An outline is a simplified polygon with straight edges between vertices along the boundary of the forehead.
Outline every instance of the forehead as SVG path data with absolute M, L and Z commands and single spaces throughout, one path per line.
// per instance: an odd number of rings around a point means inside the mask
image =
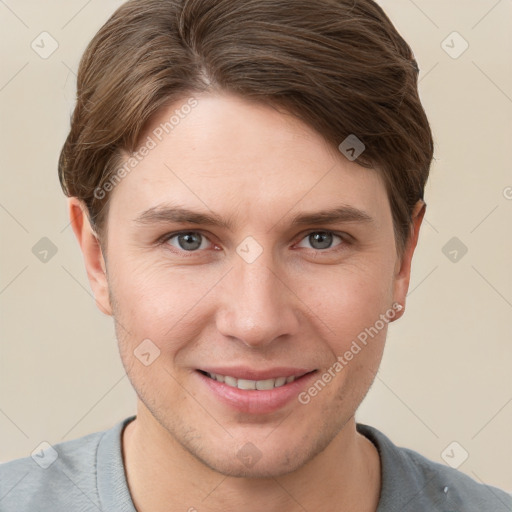
M 377 216 L 388 206 L 384 185 L 378 171 L 364 168 L 348 160 L 334 148 L 328 145 L 322 136 L 290 114 L 228 94 L 195 95 L 193 103 L 188 98 L 162 109 L 153 119 L 142 140 L 142 145 L 151 148 L 141 157 L 140 152 L 137 163 L 113 190 L 111 209 L 121 208 L 135 215 L 158 204 L 170 202 L 220 213 L 234 210 L 251 218 L 268 216 L 274 218 L 297 208 L 334 207 L 344 204 L 368 211 Z

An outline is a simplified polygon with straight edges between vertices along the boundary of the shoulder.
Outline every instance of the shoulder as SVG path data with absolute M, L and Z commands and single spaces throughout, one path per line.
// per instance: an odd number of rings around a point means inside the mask
M 68 510 L 98 510 L 99 504 L 96 481 L 96 453 L 100 440 L 106 431 L 90 434 L 80 438 L 59 443 L 51 446 L 47 443 L 43 444 L 29 456 L 0 464 L 0 512 L 45 511 L 51 510 L 57 512 Z
M 498 488 L 477 481 L 458 470 L 443 464 L 431 460 L 411 449 L 397 446 L 386 436 L 374 427 L 362 424 L 357 424 L 358 431 L 370 439 L 376 446 L 381 457 L 382 477 L 381 499 L 378 512 L 387 512 L 393 510 L 409 511 L 456 510 L 467 512 L 512 512 L 512 494 Z
M 461 471 L 434 461 L 430 460 L 413 450 L 405 448 L 398 448 L 405 465 L 410 468 L 411 474 L 420 486 L 425 499 L 439 505 L 446 503 L 451 507 L 446 510 L 462 510 L 469 512 L 491 511 L 496 512 L 512 512 L 512 495 L 496 487 L 477 481 Z

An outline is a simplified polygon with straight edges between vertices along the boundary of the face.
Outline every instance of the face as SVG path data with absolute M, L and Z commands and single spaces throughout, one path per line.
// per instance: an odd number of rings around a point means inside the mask
M 97 297 L 114 316 L 122 361 L 140 400 L 139 419 L 155 425 L 207 466 L 230 476 L 275 476 L 296 470 L 328 446 L 354 414 L 373 381 L 381 359 L 388 323 L 401 316 L 393 303 L 404 303 L 410 273 L 397 258 L 390 207 L 383 181 L 375 170 L 362 168 L 326 144 L 322 137 L 289 114 L 228 95 L 195 96 L 197 102 L 167 134 L 157 130 L 182 103 L 159 113 L 148 133 L 156 143 L 112 191 L 108 218 L 107 280 L 93 283 Z

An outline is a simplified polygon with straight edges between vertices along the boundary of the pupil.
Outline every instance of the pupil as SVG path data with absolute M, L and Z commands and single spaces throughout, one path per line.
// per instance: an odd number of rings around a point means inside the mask
M 199 248 L 201 244 L 201 242 L 198 235 L 194 233 L 187 233 L 182 235 L 181 234 L 178 238 L 181 248 L 187 250 L 191 250 Z
M 325 232 L 318 232 L 310 234 L 310 241 L 312 246 L 318 249 L 324 249 L 329 248 L 332 242 L 332 234 Z

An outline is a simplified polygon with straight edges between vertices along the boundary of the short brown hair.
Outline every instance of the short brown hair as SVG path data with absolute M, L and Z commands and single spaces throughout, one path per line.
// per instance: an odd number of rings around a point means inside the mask
M 410 235 L 412 209 L 418 200 L 422 199 L 433 155 L 432 133 L 418 94 L 418 67 L 411 50 L 381 8 L 373 0 L 131 0 L 122 5 L 101 28 L 89 44 L 80 62 L 77 81 L 77 102 L 71 120 L 71 128 L 59 158 L 59 179 L 66 195 L 77 197 L 86 204 L 92 224 L 100 235 L 105 234 L 109 195 L 99 198 L 95 191 L 112 177 L 126 153 L 135 151 L 148 123 L 161 108 L 186 96 L 211 90 L 221 90 L 285 109 L 314 129 L 336 148 L 348 135 L 355 135 L 365 144 L 365 150 L 356 160 L 361 166 L 375 168 L 384 178 L 393 217 L 396 246 L 400 256 Z

